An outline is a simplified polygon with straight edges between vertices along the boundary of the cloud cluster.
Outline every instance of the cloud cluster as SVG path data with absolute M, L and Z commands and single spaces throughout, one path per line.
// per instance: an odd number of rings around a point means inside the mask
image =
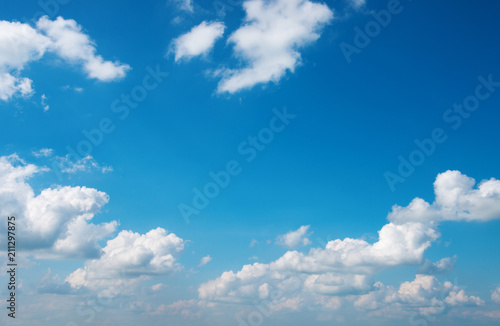
M 98 241 L 108 236 L 114 232 L 118 223 L 114 221 L 100 224 L 92 224 L 91 220 L 109 200 L 108 195 L 95 189 L 83 187 L 60 187 L 44 189 L 37 196 L 27 180 L 36 174 L 48 170 L 31 164 L 27 164 L 16 155 L 0 157 L 0 215 L 5 216 L 15 215 L 20 233 L 20 242 L 25 250 L 30 250 L 33 255 L 40 258 L 47 258 L 68 257 L 75 258 L 100 256 L 101 250 Z
M 307 0 L 244 0 L 243 5 L 246 14 L 243 24 L 229 36 L 228 41 L 233 50 L 233 56 L 242 63 L 236 68 L 222 68 L 214 71 L 213 75 L 221 79 L 218 85 L 217 93 L 235 93 L 242 90 L 251 88 L 258 84 L 265 84 L 269 82 L 278 82 L 288 71 L 293 72 L 301 61 L 300 50 L 318 39 L 323 26 L 333 20 L 333 13 L 327 5 L 317 3 Z M 195 56 L 206 54 L 213 48 L 214 44 L 224 33 L 225 25 L 219 22 L 208 22 L 204 21 L 200 25 L 193 27 L 191 31 L 173 40 L 171 49 L 175 54 L 175 62 L 184 58 L 189 59 Z
M 308 225 L 306 226 L 301 226 L 298 230 L 289 232 L 283 235 L 279 235 L 276 240 L 277 244 L 287 248 L 294 249 L 300 246 L 305 246 L 311 244 L 311 241 L 307 237 L 307 232 L 310 226 Z
M 407 307 L 411 307 L 419 313 L 426 315 L 435 315 L 443 312 L 450 307 L 459 306 L 479 306 L 484 305 L 484 301 L 477 297 L 467 295 L 464 290 L 455 285 L 450 282 L 440 283 L 434 276 L 417 274 L 415 280 L 409 282 L 405 282 L 400 285 L 399 289 L 395 289 L 391 286 L 386 286 L 379 282 L 375 284 L 376 290 L 364 295 L 358 297 L 354 304 L 357 309 L 364 310 L 379 310 L 391 307 L 393 311 L 397 311 L 400 305 Z
M 194 27 L 188 32 L 173 40 L 172 45 L 172 50 L 175 54 L 175 60 L 176 62 L 184 58 L 189 59 L 196 56 L 207 54 L 213 47 L 215 43 L 223 34 L 226 26 L 220 22 L 209 22 L 203 21 L 202 23 Z
M 184 249 L 185 241 L 172 233 L 168 233 L 165 229 L 158 228 L 141 235 L 130 231 L 121 231 L 116 238 L 109 240 L 103 250 L 103 254 L 97 259 L 87 261 L 84 267 L 78 269 L 69 275 L 65 280 L 74 288 L 85 287 L 109 296 L 126 291 L 148 277 L 153 275 L 164 274 L 179 270 L 181 266 L 176 262 L 175 256 Z
M 441 284 L 433 275 L 417 274 L 415 281 L 403 283 L 398 290 L 374 281 L 375 275 L 382 270 L 400 266 L 419 265 L 421 273 L 436 274 L 450 271 L 454 265 L 454 258 L 444 258 L 435 263 L 424 261 L 424 253 L 440 235 L 437 227 L 441 221 L 450 220 L 485 221 L 500 218 L 500 192 L 499 181 L 493 179 L 481 182 L 474 190 L 475 181 L 457 171 L 448 171 L 437 176 L 435 184 L 436 199 L 433 205 L 428 204 L 416 199 L 406 208 L 395 206 L 388 216 L 389 222 L 380 229 L 378 240 L 372 244 L 364 240 L 348 238 L 329 241 L 324 248 L 313 248 L 307 253 L 288 251 L 283 256 L 268 264 L 258 263 L 243 266 L 241 270 L 236 272 L 230 271 L 224 272 L 220 277 L 200 285 L 198 292 L 200 300 L 215 302 L 231 302 L 250 303 L 257 299 L 266 299 L 271 289 L 278 289 L 281 293 L 279 302 L 290 300 L 297 303 L 296 308 L 302 303 L 314 304 L 323 308 L 327 305 L 340 306 L 339 300 L 330 303 L 329 298 L 357 298 L 354 305 L 357 309 L 370 310 L 388 308 L 394 309 L 402 305 L 423 313 L 435 304 L 441 308 L 468 305 L 477 306 L 485 303 L 475 296 L 467 296 L 464 291 L 448 282 Z M 303 228 L 287 234 L 302 234 L 294 237 L 290 244 L 298 245 L 308 228 Z M 287 237 L 281 236 L 282 242 Z M 495 291 L 493 297 L 498 298 Z
M 42 278 L 37 287 L 40 293 L 75 293 L 80 289 L 90 290 L 105 296 L 113 296 L 130 292 L 140 282 L 154 275 L 166 274 L 183 268 L 176 260 L 176 256 L 183 251 L 185 244 L 184 240 L 162 228 L 156 228 L 144 234 L 140 234 L 129 231 L 121 231 L 116 237 L 109 240 L 104 248 L 99 245 L 99 241 L 110 237 L 116 230 L 118 223 L 114 221 L 98 224 L 91 223 L 94 217 L 109 200 L 109 195 L 92 188 L 61 186 L 44 189 L 37 195 L 27 181 L 35 175 L 48 169 L 27 163 L 14 154 L 0 157 L 0 216 L 16 216 L 16 225 L 18 229 L 19 249 L 39 259 L 67 259 L 84 258 L 88 259 L 82 268 L 77 269 L 66 278 L 65 282 L 60 282 L 58 276 L 53 276 L 50 272 Z M 52 155 L 52 150 L 45 149 L 34 153 L 35 157 Z M 6 235 L 5 225 L 0 224 L 0 238 Z M 203 261 L 207 263 L 212 259 L 208 255 Z
M 224 273 L 218 278 L 201 285 L 199 289 L 199 295 L 201 299 L 220 301 L 240 301 L 246 298 L 252 298 L 258 291 L 260 286 L 271 284 L 276 287 L 291 290 L 285 284 L 291 280 L 301 279 L 298 287 L 308 292 L 327 295 L 344 295 L 365 292 L 371 289 L 372 283 L 372 275 L 384 269 L 396 266 L 421 264 L 424 252 L 439 235 L 438 231 L 419 223 L 410 223 L 403 225 L 397 225 L 389 223 L 379 231 L 379 240 L 372 245 L 364 240 L 347 238 L 343 240 L 336 240 L 328 242 L 325 248 L 313 248 L 306 254 L 296 251 L 288 251 L 280 258 L 268 264 L 255 263 L 251 265 L 246 265 L 238 272 L 229 271 Z
M 244 62 L 244 66 L 237 69 L 224 69 L 218 72 L 223 77 L 218 86 L 218 93 L 233 93 L 250 88 L 258 84 L 270 82 L 278 82 L 284 75 L 288 71 L 294 72 L 296 66 L 300 63 L 301 57 L 299 50 L 305 46 L 317 40 L 320 36 L 319 32 L 324 25 L 333 19 L 333 12 L 325 5 L 312 2 L 308 0 L 275 0 L 271 1 L 257 0 L 247 0 L 243 4 L 246 15 L 243 25 L 230 35 L 228 42 L 233 45 L 234 55 Z
M 0 21 L 0 47 L 3 51 L 0 55 L 0 99 L 6 101 L 15 96 L 29 97 L 33 94 L 32 79 L 20 76 L 21 72 L 30 62 L 39 60 L 47 52 L 53 53 L 69 63 L 82 66 L 88 77 L 97 79 L 105 82 L 123 78 L 130 68 L 128 65 L 117 62 L 106 61 L 101 56 L 96 54 L 96 46 L 89 36 L 82 32 L 82 28 L 76 21 L 59 17 L 53 21 L 44 16 L 40 18 L 36 24 L 36 29 L 25 23 Z
M 437 224 L 443 221 L 477 221 L 484 222 L 500 218 L 500 180 L 493 179 L 482 181 L 475 189 L 476 181 L 458 171 L 448 171 L 438 175 L 434 183 L 435 200 L 431 205 L 420 198 L 416 198 L 406 207 L 395 205 L 387 218 L 394 223 L 401 224 L 412 221 L 417 222 Z

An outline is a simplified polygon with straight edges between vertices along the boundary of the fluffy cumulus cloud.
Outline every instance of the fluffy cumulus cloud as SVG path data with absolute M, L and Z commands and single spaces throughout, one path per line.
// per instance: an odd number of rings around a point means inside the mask
M 48 36 L 52 41 L 49 49 L 64 59 L 71 63 L 81 64 L 84 70 L 90 78 L 94 78 L 103 81 L 111 81 L 117 79 L 123 78 L 130 68 L 128 65 L 117 62 L 105 61 L 100 55 L 96 55 L 96 48 L 94 43 L 89 36 L 82 32 L 82 27 L 75 21 L 71 19 L 67 20 L 60 17 L 53 21 L 43 16 L 36 24 L 37 28 Z
M 232 271 L 223 273 L 219 278 L 201 285 L 199 289 L 199 298 L 220 301 L 239 301 L 252 298 L 258 291 L 261 286 L 268 285 L 289 292 L 301 291 L 324 295 L 344 295 L 365 292 L 371 289 L 372 283 L 372 275 L 381 270 L 395 266 L 418 264 L 422 262 L 424 252 L 439 235 L 437 231 L 422 224 L 412 223 L 405 225 L 396 225 L 389 223 L 379 231 L 379 240 L 373 244 L 357 239 L 336 240 L 328 242 L 325 248 L 313 248 L 306 254 L 296 251 L 289 251 L 278 259 L 268 264 L 255 263 L 251 265 L 245 265 L 237 274 Z M 293 287 L 286 284 L 292 281 L 299 284 Z
M 430 204 L 420 198 L 416 198 L 406 207 L 394 206 L 389 216 L 389 220 L 399 224 L 406 223 L 412 221 L 426 223 L 438 223 L 444 221 L 474 221 L 485 222 L 491 220 L 500 218 L 500 180 L 492 179 L 482 181 L 475 187 L 477 181 L 457 171 L 448 171 L 438 175 L 434 184 L 434 190 L 436 198 L 434 202 Z
M 187 33 L 175 39 L 172 43 L 172 50 L 175 54 L 175 61 L 178 61 L 184 58 L 189 59 L 196 56 L 205 55 L 212 49 L 215 43 L 223 34 L 226 26 L 220 22 L 209 22 L 203 21 L 202 23 L 194 27 Z
M 127 292 L 141 281 L 147 279 L 152 275 L 165 274 L 178 270 L 182 267 L 176 262 L 175 256 L 184 249 L 185 241 L 172 233 L 168 233 L 165 229 L 157 228 L 143 235 L 129 231 L 121 231 L 116 238 L 109 240 L 103 250 L 103 254 L 97 259 L 87 261 L 84 267 L 73 272 L 65 280 L 74 288 L 85 287 L 106 296 L 111 296 Z
M 36 24 L 35 28 L 27 24 L 18 22 L 0 21 L 0 47 L 3 51 L 0 55 L 0 99 L 6 101 L 15 96 L 30 97 L 33 93 L 32 80 L 26 77 L 21 76 L 21 72 L 30 62 L 39 60 L 47 52 L 54 53 L 69 63 L 82 65 L 84 70 L 90 78 L 94 78 L 103 81 L 115 80 L 124 77 L 130 66 L 116 62 L 106 61 L 100 56 L 96 54 L 96 46 L 89 36 L 82 32 L 82 27 L 73 20 L 67 20 L 60 17 L 53 21 L 43 16 Z
M 26 24 L 15 22 L 0 21 L 0 48 L 2 48 L 0 56 L 0 99 L 5 101 L 16 95 L 28 97 L 33 93 L 32 86 L 32 81 L 31 79 L 20 76 L 20 71 L 30 62 L 40 59 L 44 54 L 51 43 L 50 39 Z
M 397 311 L 403 305 L 425 315 L 434 315 L 442 313 L 451 307 L 458 306 L 479 306 L 484 305 L 484 301 L 477 297 L 467 295 L 464 290 L 455 285 L 450 282 L 440 283 L 434 276 L 417 274 L 415 280 L 402 283 L 398 290 L 391 286 L 386 286 L 379 282 L 375 284 L 376 290 L 364 295 L 359 296 L 354 303 L 355 307 L 360 310 L 387 310 L 387 307 L 392 307 L 391 311 Z
M 226 92 L 233 93 L 250 88 L 257 84 L 271 82 L 277 82 L 289 71 L 293 72 L 301 60 L 300 49 L 321 37 L 319 33 L 322 27 L 333 19 L 333 13 L 326 5 L 312 2 L 308 0 L 246 0 L 243 4 L 246 15 L 244 24 L 231 34 L 228 41 L 233 47 L 235 56 L 243 61 L 243 67 L 235 69 L 221 69 L 215 75 L 221 75 L 222 79 L 218 86 L 218 92 L 222 93 Z
M 176 261 L 176 256 L 184 249 L 185 241 L 162 228 L 156 228 L 144 234 L 140 234 L 129 231 L 122 231 L 114 238 L 109 240 L 103 249 L 98 242 L 109 237 L 116 231 L 118 223 L 114 221 L 98 224 L 91 223 L 94 217 L 109 200 L 109 195 L 92 188 L 61 186 L 44 189 L 37 195 L 28 180 L 37 174 L 49 169 L 29 164 L 14 154 L 0 157 L 0 216 L 15 216 L 20 246 L 17 248 L 38 259 L 67 259 L 84 258 L 88 259 L 83 266 L 69 275 L 64 282 L 50 272 L 42 278 L 37 287 L 39 293 L 75 294 L 80 290 L 90 290 L 105 296 L 112 296 L 128 293 L 135 288 L 138 283 L 155 275 L 161 275 L 179 270 L 183 267 Z M 0 240 L 7 233 L 5 224 L 0 224 Z M 42 155 L 50 151 L 43 150 L 34 153 Z M 210 257 L 208 256 L 203 259 L 207 263 Z
M 448 171 L 437 176 L 435 184 L 436 200 L 434 204 L 423 204 L 415 199 L 410 206 L 416 202 L 421 206 L 417 209 L 395 206 L 388 216 L 389 222 L 378 231 L 378 241 L 371 243 L 364 240 L 348 238 L 329 241 L 324 248 L 313 248 L 305 253 L 294 250 L 269 263 L 257 263 L 246 265 L 239 271 L 227 271 L 217 278 L 201 285 L 198 290 L 199 300 L 213 302 L 238 302 L 244 304 L 253 302 L 257 299 L 269 299 L 270 293 L 275 292 L 273 306 L 277 307 L 286 302 L 294 302 L 293 309 L 298 309 L 302 306 L 315 306 L 319 309 L 342 306 L 342 300 L 353 302 L 356 309 L 367 310 L 390 309 L 394 311 L 399 309 L 401 313 L 410 311 L 423 313 L 430 309 L 434 311 L 436 306 L 442 311 L 455 306 L 477 306 L 485 303 L 479 298 L 467 295 L 463 290 L 448 282 L 441 284 L 432 274 L 444 273 L 453 269 L 455 258 L 444 258 L 435 263 L 424 259 L 424 253 L 440 235 L 437 227 L 441 221 L 450 220 L 485 221 L 500 217 L 500 202 L 498 181 L 493 179 L 483 182 L 475 189 L 474 180 L 456 171 Z M 374 281 L 377 273 L 385 269 L 409 265 L 420 265 L 420 272 L 414 281 L 404 283 L 397 289 Z M 294 245 L 301 242 L 295 237 Z M 492 297 L 499 298 L 496 293 Z
M 301 226 L 298 230 L 289 232 L 283 235 L 277 236 L 276 243 L 287 248 L 293 249 L 301 246 L 305 246 L 311 244 L 311 241 L 307 237 L 307 232 L 310 226 L 309 225 L 305 226 Z
M 116 230 L 117 222 L 113 221 L 108 223 L 95 224 L 91 222 L 93 218 L 109 200 L 108 195 L 95 189 L 83 187 L 59 187 L 43 189 L 37 196 L 27 181 L 36 174 L 48 170 L 32 164 L 28 164 L 16 155 L 0 157 L 0 214 L 4 216 L 15 215 L 20 233 L 20 242 L 25 250 L 29 250 L 34 256 L 41 258 L 48 258 L 69 257 L 73 258 L 84 257 L 95 257 L 100 255 L 101 251 L 98 241 L 108 236 Z
M 379 238 L 377 242 L 370 244 L 364 240 L 347 238 L 343 240 L 337 239 L 328 242 L 324 248 L 313 248 L 306 254 L 296 251 L 289 251 L 277 260 L 271 264 L 275 269 L 309 273 L 321 273 L 326 272 L 371 274 L 392 266 L 409 265 L 415 265 L 422 262 L 424 252 L 439 235 L 437 231 L 423 224 L 417 223 L 410 223 L 399 226 L 389 222 L 379 232 Z

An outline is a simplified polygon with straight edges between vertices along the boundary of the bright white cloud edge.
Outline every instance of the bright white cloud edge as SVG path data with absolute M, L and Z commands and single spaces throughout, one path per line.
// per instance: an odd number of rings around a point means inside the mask
M 194 27 L 188 32 L 173 40 L 172 45 L 173 49 L 172 49 L 175 54 L 175 60 L 176 62 L 184 58 L 187 60 L 196 56 L 205 55 L 212 49 L 216 41 L 224 34 L 225 26 L 222 22 L 211 22 L 203 21 L 202 23 Z
M 271 1 L 257 0 L 247 0 L 242 4 L 246 14 L 243 25 L 231 34 L 228 41 L 233 47 L 234 56 L 240 59 L 245 64 L 240 68 L 223 68 L 216 71 L 214 75 L 222 78 L 218 85 L 217 93 L 228 93 L 232 94 L 245 89 L 249 89 L 258 84 L 265 84 L 269 82 L 277 82 L 284 76 L 287 71 L 293 72 L 301 61 L 300 49 L 313 42 L 319 38 L 322 27 L 333 19 L 333 12 L 324 4 L 315 3 L 308 0 L 275 0 Z
M 31 62 L 40 60 L 47 52 L 55 54 L 68 63 L 81 66 L 88 77 L 105 82 L 121 79 L 125 76 L 130 66 L 116 61 L 114 62 L 104 60 L 100 55 L 96 54 L 96 46 L 89 36 L 82 31 L 82 27 L 74 20 L 60 17 L 51 21 L 46 15 L 37 21 L 35 28 L 27 24 L 18 22 L 0 21 L 0 47 L 3 51 L 0 55 L 0 100 L 7 101 L 15 96 L 30 97 L 34 92 L 32 85 L 33 81 L 29 78 L 21 76 L 21 72 Z

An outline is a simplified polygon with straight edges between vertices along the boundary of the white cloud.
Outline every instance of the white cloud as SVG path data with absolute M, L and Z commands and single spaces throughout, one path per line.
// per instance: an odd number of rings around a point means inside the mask
M 78 93 L 81 93 L 85 90 L 81 87 L 76 87 L 78 86 L 73 87 L 69 85 L 65 85 L 60 88 L 64 91 L 70 90 L 70 89 Z
M 356 298 L 355 305 L 358 309 L 371 310 L 382 309 L 389 306 L 394 310 L 406 311 L 415 309 L 422 313 L 430 312 L 435 313 L 434 303 L 439 303 L 440 310 L 455 306 L 475 306 L 485 304 L 477 297 L 466 295 L 464 291 L 448 282 L 441 284 L 433 275 L 418 275 L 414 281 L 403 283 L 398 290 L 373 281 L 377 273 L 385 269 L 408 265 L 423 265 L 425 252 L 440 235 L 437 229 L 440 221 L 447 220 L 477 220 L 484 221 L 499 217 L 496 213 L 500 204 L 496 180 L 492 179 L 481 183 L 478 189 L 472 189 L 475 181 L 457 172 L 449 171 L 437 176 L 435 183 L 437 210 L 447 213 L 443 215 L 433 213 L 428 215 L 420 210 L 408 209 L 401 215 L 402 208 L 395 207 L 388 217 L 391 221 L 380 229 L 377 242 L 372 243 L 359 239 L 346 238 L 329 241 L 324 248 L 311 248 L 308 253 L 289 251 L 276 260 L 266 264 L 257 262 L 250 265 L 244 265 L 238 272 L 226 271 L 220 277 L 200 285 L 198 289 L 199 299 L 203 301 L 250 304 L 258 298 L 265 299 L 271 288 L 280 291 L 279 301 L 300 299 L 308 307 L 316 306 L 320 309 L 325 309 L 326 298 Z M 455 258 L 447 257 L 435 263 L 429 262 L 420 267 L 428 273 L 443 273 L 453 268 Z M 294 237 L 293 245 L 300 242 L 301 237 Z M 340 301 L 334 299 L 333 306 L 341 305 Z M 428 211 L 430 205 L 424 206 Z
M 33 151 L 32 154 L 36 157 L 38 158 L 43 157 L 49 157 L 53 155 L 54 150 L 49 148 L 43 148 L 37 151 Z
M 372 289 L 372 281 L 369 275 L 329 273 L 323 273 L 321 274 L 312 274 L 307 277 L 304 283 L 304 289 L 315 293 L 329 295 L 339 295 L 350 294 L 360 292 L 366 292 Z
M 425 262 L 419 267 L 418 272 L 420 274 L 425 274 L 430 275 L 446 273 L 452 271 L 455 266 L 455 261 L 456 257 L 446 257 L 434 263 L 426 258 Z
M 255 263 L 251 265 L 246 265 L 238 272 L 225 272 L 218 278 L 201 285 L 198 290 L 200 299 L 220 301 L 244 301 L 256 295 L 258 287 L 265 283 L 271 284 L 275 287 L 296 293 L 292 289 L 300 288 L 308 292 L 324 295 L 344 295 L 365 292 L 371 289 L 372 275 L 384 269 L 396 266 L 421 264 L 424 252 L 439 235 L 437 231 L 422 224 L 416 223 L 410 223 L 403 225 L 396 225 L 389 223 L 379 231 L 379 240 L 372 245 L 363 240 L 347 238 L 343 240 L 336 240 L 328 242 L 325 248 L 313 248 L 306 254 L 295 251 L 288 251 L 280 258 L 268 264 Z M 297 282 L 297 286 L 284 286 L 288 282 Z
M 65 283 L 60 282 L 58 276 L 52 276 L 51 272 L 44 276 L 36 288 L 42 293 L 73 293 L 82 288 L 89 289 L 103 296 L 112 296 L 129 293 L 140 282 L 147 279 L 152 275 L 165 274 L 182 268 L 174 257 L 184 249 L 185 241 L 161 228 L 154 229 L 142 235 L 129 231 L 122 231 L 103 248 L 97 243 L 115 232 L 118 223 L 114 221 L 108 223 L 94 224 L 90 221 L 110 199 L 107 194 L 91 188 L 62 186 L 44 189 L 37 196 L 27 181 L 36 174 L 49 169 L 27 163 L 15 155 L 0 157 L 0 215 L 5 216 L 16 216 L 16 224 L 21 241 L 18 249 L 38 259 L 70 259 L 89 258 L 82 268 L 76 270 L 67 277 Z M 5 241 L 6 228 L 5 224 L 0 224 L 0 241 Z M 52 150 L 45 149 L 35 153 L 39 155 L 48 155 Z M 158 285 L 154 290 L 159 290 Z
M 181 10 L 187 11 L 189 12 L 193 12 L 194 10 L 192 0 L 173 0 L 177 3 L 177 7 Z
M 61 172 L 63 173 L 74 174 L 80 172 L 85 172 L 98 171 L 104 173 L 112 172 L 113 168 L 109 166 L 103 166 L 98 163 L 93 157 L 89 155 L 75 162 L 71 158 L 69 154 L 64 157 L 56 157 L 55 160 L 58 164 Z
M 0 54 L 0 99 L 6 101 L 15 96 L 29 97 L 33 94 L 32 83 L 31 79 L 19 76 L 20 72 L 29 62 L 38 60 L 43 56 L 50 44 L 50 39 L 39 33 L 34 29 L 28 25 L 17 22 L 0 21 L 0 47 L 2 50 Z
M 101 252 L 101 248 L 97 242 L 114 232 L 117 225 L 116 221 L 96 225 L 91 223 L 92 219 L 109 200 L 108 195 L 95 189 L 83 187 L 56 187 L 42 190 L 39 195 L 35 195 L 33 188 L 26 181 L 36 174 L 48 169 L 25 163 L 16 155 L 0 157 L 0 215 L 5 216 L 15 215 L 18 219 L 18 228 L 23 236 L 22 249 L 27 250 L 37 258 L 48 258 L 69 257 L 73 258 L 86 257 L 97 257 Z M 4 230 L 3 224 L 0 229 Z M 1 237 L 6 232 L 2 232 Z
M 143 235 L 129 231 L 121 231 L 116 238 L 109 240 L 100 258 L 87 261 L 84 267 L 80 268 L 69 275 L 65 280 L 74 288 L 86 287 L 105 296 L 112 296 L 128 291 L 140 282 L 154 275 L 164 274 L 179 270 L 181 266 L 176 261 L 174 256 L 184 249 L 185 241 L 172 233 L 168 233 L 165 229 L 157 228 Z
M 209 22 L 203 21 L 202 23 L 194 27 L 187 33 L 173 40 L 172 44 L 175 55 L 175 61 L 178 61 L 183 58 L 190 59 L 193 57 L 207 54 L 213 47 L 215 43 L 223 34 L 226 26 L 220 22 Z
M 67 20 L 60 17 L 52 21 L 45 16 L 40 18 L 36 25 L 37 29 L 45 33 L 51 40 L 50 50 L 52 50 L 62 58 L 72 63 L 82 64 L 89 77 L 104 81 L 110 81 L 123 78 L 131 66 L 117 62 L 105 61 L 101 56 L 95 54 L 96 50 L 95 44 L 86 34 L 82 33 L 82 27 L 75 21 L 71 19 Z
M 81 27 L 73 20 L 66 20 L 59 16 L 54 22 L 43 16 L 36 24 L 36 29 L 27 24 L 16 22 L 0 21 L 0 46 L 2 50 L 0 54 L 0 99 L 6 101 L 15 96 L 30 97 L 34 92 L 32 87 L 33 81 L 29 78 L 20 76 L 21 71 L 31 62 L 40 60 L 46 52 L 54 52 L 63 59 L 74 64 L 82 64 L 89 77 L 104 81 L 110 81 L 124 77 L 130 66 L 116 62 L 105 61 L 101 56 L 95 54 L 96 50 L 94 42 L 81 31 Z
M 494 289 L 491 296 L 491 299 L 496 302 L 500 303 L 500 287 L 498 287 Z
M 159 291 L 165 288 L 166 286 L 166 285 L 162 283 L 160 283 L 153 285 L 151 288 L 151 290 L 155 292 L 158 291 Z
M 484 301 L 477 297 L 466 295 L 465 291 L 450 282 L 440 283 L 434 276 L 417 274 L 415 280 L 402 283 L 397 290 L 390 286 L 386 286 L 379 282 L 375 285 L 376 290 L 364 295 L 358 297 L 354 304 L 357 309 L 364 310 L 379 310 L 387 307 L 391 307 L 393 311 L 399 310 L 402 304 L 407 309 L 411 311 L 416 311 L 422 314 L 429 315 L 435 315 L 443 312 L 451 307 L 458 306 L 479 306 L 484 305 Z
M 403 265 L 415 265 L 422 262 L 424 252 L 439 235 L 437 231 L 425 225 L 418 223 L 411 223 L 400 225 L 388 223 L 379 232 L 379 238 L 377 242 L 370 244 L 364 240 L 347 238 L 343 240 L 338 239 L 328 242 L 325 248 L 312 248 L 307 255 L 296 251 L 289 251 L 270 265 L 277 270 L 290 270 L 308 273 L 328 272 L 353 273 L 374 273 L 388 267 Z
M 48 111 L 50 107 L 49 106 L 46 101 L 47 99 L 46 95 L 44 94 L 42 94 L 41 97 L 41 104 L 43 108 L 44 111 Z
M 27 24 L 16 22 L 0 21 L 0 42 L 2 50 L 0 56 L 0 67 L 4 69 L 10 69 L 21 70 L 28 62 L 37 60 L 41 58 L 51 44 L 51 40 L 37 31 Z
M 16 95 L 20 95 L 22 97 L 27 98 L 31 97 L 34 92 L 32 88 L 32 81 L 28 78 L 16 77 L 8 73 L 0 73 L 0 100 L 6 101 Z
M 270 1 L 258 0 L 246 0 L 243 4 L 246 15 L 244 24 L 230 35 L 228 42 L 233 45 L 234 54 L 244 62 L 247 66 L 236 69 L 223 69 L 217 72 L 222 78 L 218 86 L 218 93 L 233 93 L 250 88 L 258 84 L 270 82 L 277 82 L 289 71 L 293 72 L 301 60 L 300 49 L 320 38 L 319 32 L 324 25 L 333 19 L 333 12 L 325 5 L 312 2 L 308 0 L 274 0 Z
M 359 8 L 365 5 L 366 4 L 366 0 L 348 0 L 348 1 L 352 7 L 357 8 Z
M 306 226 L 302 226 L 295 231 L 291 231 L 283 235 L 279 235 L 276 240 L 276 243 L 287 248 L 293 249 L 301 246 L 305 246 L 311 244 L 311 241 L 307 237 L 307 232 L 310 226 L 308 225 Z
M 484 222 L 500 218 L 500 180 L 492 179 L 483 181 L 475 188 L 475 180 L 462 174 L 458 171 L 448 171 L 438 175 L 434 184 L 434 190 L 436 198 L 433 204 L 429 204 L 422 199 L 416 198 L 406 207 L 395 205 L 388 217 L 389 220 L 399 224 L 411 221 L 426 223 L 438 223 L 442 221 L 475 221 Z
M 200 262 L 198 266 L 199 267 L 203 266 L 209 263 L 212 259 L 213 258 L 209 255 L 208 255 L 204 257 L 200 260 Z

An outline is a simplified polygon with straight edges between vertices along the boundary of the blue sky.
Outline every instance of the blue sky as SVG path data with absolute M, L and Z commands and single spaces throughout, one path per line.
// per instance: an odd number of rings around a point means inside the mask
M 492 325 L 500 319 L 499 243 L 500 217 L 499 125 L 500 87 L 498 4 L 493 2 L 445 1 L 344 1 L 288 0 L 117 2 L 53 1 L 25 4 L 0 1 L 0 121 L 0 215 L 17 217 L 19 228 L 19 305 L 15 321 L 2 312 L 1 320 L 13 325 L 155 324 L 204 325 L 281 325 L 307 322 L 314 325 L 332 324 Z M 0 293 L 3 303 L 9 294 L 4 289 Z M 223 188 L 213 182 L 217 173 Z M 5 242 L 5 221 L 0 239 Z

